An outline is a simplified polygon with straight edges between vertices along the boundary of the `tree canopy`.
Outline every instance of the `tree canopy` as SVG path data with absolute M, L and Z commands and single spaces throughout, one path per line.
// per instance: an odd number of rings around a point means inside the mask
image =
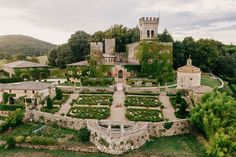
M 191 113 L 191 120 L 194 125 L 209 139 L 209 146 L 207 150 L 208 155 L 213 157 L 221 157 L 225 156 L 232 157 L 236 155 L 236 100 L 230 96 L 226 95 L 225 93 L 213 92 L 214 93 L 207 94 L 203 97 L 201 102 L 199 105 L 195 106 Z
M 158 41 L 161 42 L 173 42 L 174 41 L 173 38 L 169 33 L 167 29 L 164 29 L 163 33 L 158 35 Z

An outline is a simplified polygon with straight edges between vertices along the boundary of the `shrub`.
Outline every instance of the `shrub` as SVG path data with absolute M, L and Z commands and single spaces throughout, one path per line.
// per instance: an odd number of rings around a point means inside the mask
M 6 122 L 8 123 L 9 127 L 12 127 L 13 128 L 21 124 L 24 117 L 24 114 L 22 110 L 21 109 L 17 109 L 17 110 L 13 112 L 7 117 Z
M 0 83 L 12 83 L 25 81 L 21 78 L 16 77 L 12 77 L 10 78 L 2 78 L 0 79 Z
M 52 109 L 53 107 L 53 103 L 50 97 L 48 97 L 47 100 L 47 107 L 48 109 Z
M 173 122 L 165 122 L 163 125 L 166 130 L 167 128 L 167 130 L 171 128 L 173 124 Z
M 176 103 L 179 103 L 177 104 L 181 103 L 182 99 L 181 94 L 179 91 L 176 93 Z
M 15 139 L 15 141 L 16 143 L 20 143 L 24 141 L 25 139 L 25 137 L 21 135 L 19 137 L 18 135 Z
M 56 89 L 56 98 L 57 100 L 61 100 L 63 96 L 61 89 L 57 88 Z
M 15 146 L 15 141 L 13 137 L 9 137 L 7 140 L 7 144 L 8 148 L 16 147 Z
M 33 136 L 31 140 L 31 143 L 35 145 L 52 145 L 56 143 L 56 140 L 53 138 L 49 137 L 37 136 Z
M 79 132 L 78 136 L 80 141 L 84 143 L 88 142 L 90 138 L 90 131 L 86 128 L 81 128 L 79 131 Z
M 32 139 L 30 136 L 27 136 L 25 139 L 26 144 L 27 143 L 31 143 Z
M 21 105 L 1 105 L 0 103 L 0 110 L 5 111 L 15 111 L 17 109 L 23 109 L 23 106 Z

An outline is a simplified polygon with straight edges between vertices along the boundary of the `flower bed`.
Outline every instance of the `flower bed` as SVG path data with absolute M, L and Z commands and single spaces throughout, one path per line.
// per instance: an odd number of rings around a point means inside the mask
M 161 103 L 158 99 L 157 97 L 153 97 L 137 96 L 127 96 L 125 102 L 125 106 L 136 106 L 151 107 L 157 107 L 161 105 Z
M 146 109 L 139 109 L 129 108 L 128 110 L 127 108 L 126 116 L 129 120 L 134 121 L 142 121 L 155 122 L 159 122 L 163 120 L 162 117 L 161 111 L 160 110 Z
M 97 104 L 104 105 L 111 105 L 113 100 L 112 95 L 101 95 L 103 94 L 96 95 L 92 94 L 90 95 L 81 95 L 78 100 L 79 101 L 77 101 L 79 105 L 99 105 Z
M 110 109 L 105 107 L 72 107 L 68 115 L 68 116 L 76 118 L 89 119 L 106 119 L 110 114 Z

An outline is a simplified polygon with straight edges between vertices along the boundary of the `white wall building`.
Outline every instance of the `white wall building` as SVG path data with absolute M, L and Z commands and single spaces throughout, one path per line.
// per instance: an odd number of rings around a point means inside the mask
M 180 89 L 190 89 L 191 87 L 200 86 L 201 82 L 201 72 L 200 68 L 196 67 L 192 65 L 192 60 L 189 58 L 187 61 L 187 65 L 183 66 L 179 68 L 178 67 L 177 74 L 177 88 Z

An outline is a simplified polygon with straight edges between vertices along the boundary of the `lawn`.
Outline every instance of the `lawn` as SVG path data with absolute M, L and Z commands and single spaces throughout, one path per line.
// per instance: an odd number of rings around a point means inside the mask
M 77 101 L 78 104 L 81 105 L 100 105 L 98 104 L 103 105 L 112 105 L 112 101 L 113 101 L 112 95 L 101 95 L 103 94 L 96 95 L 92 94 L 90 95 L 88 94 L 84 95 L 85 94 L 81 95 L 80 96 Z
M 153 109 L 142 109 L 129 108 L 126 112 L 126 116 L 129 120 L 134 121 L 142 121 L 155 122 L 159 122 L 163 120 L 162 117 L 161 111 L 156 109 L 155 110 Z
M 158 99 L 157 97 L 152 97 L 148 96 L 150 97 L 144 96 L 127 96 L 125 102 L 125 106 L 135 106 L 150 107 L 157 107 L 161 105 L 161 103 Z
M 212 77 L 208 74 L 202 74 L 201 79 L 201 85 L 205 85 L 208 86 L 212 88 L 216 88 L 221 85 L 220 81 L 217 79 L 210 78 Z
M 76 118 L 89 119 L 106 119 L 110 114 L 110 109 L 106 107 L 72 107 L 69 112 L 68 116 Z
M 194 157 L 202 157 L 206 156 L 204 153 L 204 149 L 202 145 L 199 144 L 194 135 L 188 134 L 184 134 L 186 135 L 180 135 L 168 137 L 153 138 L 147 143 L 142 147 L 140 149 L 129 152 L 119 156 L 124 157 L 132 157 L 137 156 L 141 157 L 152 156 L 164 156 L 179 157 L 183 156 Z M 115 155 L 110 155 L 102 153 L 90 153 L 74 152 L 70 151 L 52 150 L 37 150 L 22 148 L 15 148 L 13 149 L 0 149 L 0 157 L 11 156 L 24 156 L 29 157 L 33 156 L 42 157 L 78 157 L 76 156 L 83 157 L 111 157 Z

